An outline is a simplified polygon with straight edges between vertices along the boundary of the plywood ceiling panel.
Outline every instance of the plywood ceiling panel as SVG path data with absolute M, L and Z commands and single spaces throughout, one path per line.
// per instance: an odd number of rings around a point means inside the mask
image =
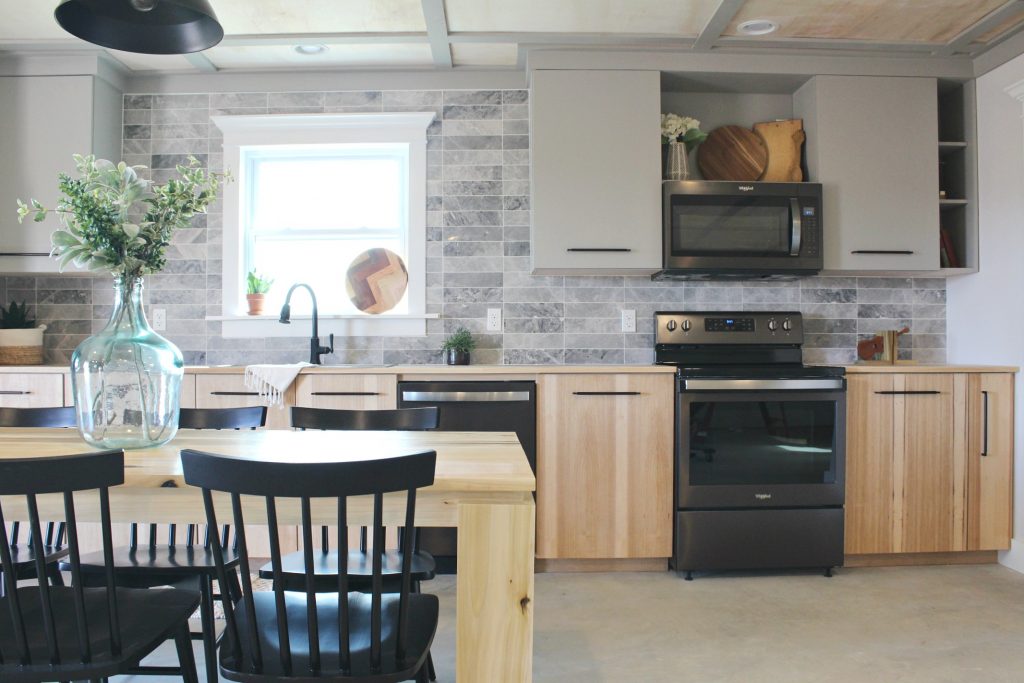
M 119 62 L 133 71 L 195 71 L 190 62 L 182 55 L 154 55 L 126 52 L 108 49 L 107 52 Z
M 227 35 L 300 33 L 399 32 L 424 32 L 426 28 L 420 0 L 218 0 L 212 4 Z
M 777 23 L 780 29 L 764 38 L 773 39 L 782 37 L 920 43 L 946 43 L 993 11 L 1005 4 L 1005 0 L 748 0 L 723 35 L 734 36 L 741 35 L 736 28 L 742 22 L 755 19 L 766 19 Z
M 518 58 L 518 46 L 514 43 L 457 43 L 452 45 L 452 53 L 453 61 L 456 66 L 516 66 Z
M 566 33 L 652 34 L 663 34 L 693 37 L 698 34 L 719 4 L 718 0 L 446 0 L 446 8 L 450 32 L 543 32 Z
M 268 46 L 248 47 L 234 46 L 213 48 L 203 53 L 219 68 L 225 69 L 264 68 L 312 68 L 357 66 L 362 67 L 395 67 L 428 66 L 433 63 L 430 47 L 425 43 L 402 43 L 396 44 L 373 43 L 369 44 L 330 44 L 327 52 L 317 55 L 300 55 L 290 46 Z

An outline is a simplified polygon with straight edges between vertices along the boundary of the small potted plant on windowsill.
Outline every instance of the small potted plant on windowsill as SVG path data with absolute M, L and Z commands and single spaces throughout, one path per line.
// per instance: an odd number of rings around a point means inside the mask
M 248 315 L 261 315 L 263 312 L 265 297 L 274 281 L 271 279 L 259 276 L 255 269 L 248 273 L 247 278 L 247 291 Z
M 46 328 L 45 324 L 36 326 L 36 320 L 29 318 L 29 310 L 25 302 L 19 304 L 13 300 L 8 308 L 0 305 L 0 365 L 39 365 L 43 363 L 43 333 Z
M 451 365 L 470 365 L 470 352 L 475 348 L 476 342 L 467 328 L 461 327 L 446 338 L 442 346 L 446 364 Z

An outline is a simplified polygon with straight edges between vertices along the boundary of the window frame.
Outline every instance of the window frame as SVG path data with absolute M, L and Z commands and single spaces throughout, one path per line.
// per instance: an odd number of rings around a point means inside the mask
M 384 113 L 362 114 L 228 115 L 210 117 L 223 134 L 224 169 L 235 178 L 223 188 L 222 304 L 220 316 L 208 316 L 207 320 L 222 321 L 223 337 L 306 337 L 309 333 L 306 325 L 280 325 L 276 313 L 260 316 L 245 316 L 244 280 L 245 276 L 246 238 L 241 224 L 247 168 L 243 162 L 243 152 L 250 148 L 277 145 L 313 145 L 388 143 L 408 144 L 407 267 L 409 274 L 408 300 L 410 312 L 403 314 L 321 314 L 321 333 L 341 335 L 421 336 L 426 334 L 426 319 L 437 317 L 426 312 L 426 130 L 436 116 L 434 112 Z M 310 316 L 296 315 L 292 319 L 302 319 Z

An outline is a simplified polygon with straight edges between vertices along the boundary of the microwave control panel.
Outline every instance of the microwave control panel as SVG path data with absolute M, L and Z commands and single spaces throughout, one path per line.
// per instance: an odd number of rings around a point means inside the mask
M 807 256 L 814 256 L 818 255 L 820 247 L 818 238 L 819 232 L 818 228 L 819 222 L 819 207 L 815 204 L 802 204 L 801 209 L 802 237 L 801 254 Z

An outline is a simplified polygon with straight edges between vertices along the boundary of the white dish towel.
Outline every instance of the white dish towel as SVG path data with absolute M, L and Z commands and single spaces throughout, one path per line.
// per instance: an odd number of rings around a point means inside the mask
M 284 394 L 304 367 L 309 367 L 313 364 L 305 362 L 301 363 L 283 365 L 265 364 L 250 365 L 246 367 L 244 377 L 245 386 L 258 392 L 259 395 L 266 398 L 269 406 L 282 405 Z

